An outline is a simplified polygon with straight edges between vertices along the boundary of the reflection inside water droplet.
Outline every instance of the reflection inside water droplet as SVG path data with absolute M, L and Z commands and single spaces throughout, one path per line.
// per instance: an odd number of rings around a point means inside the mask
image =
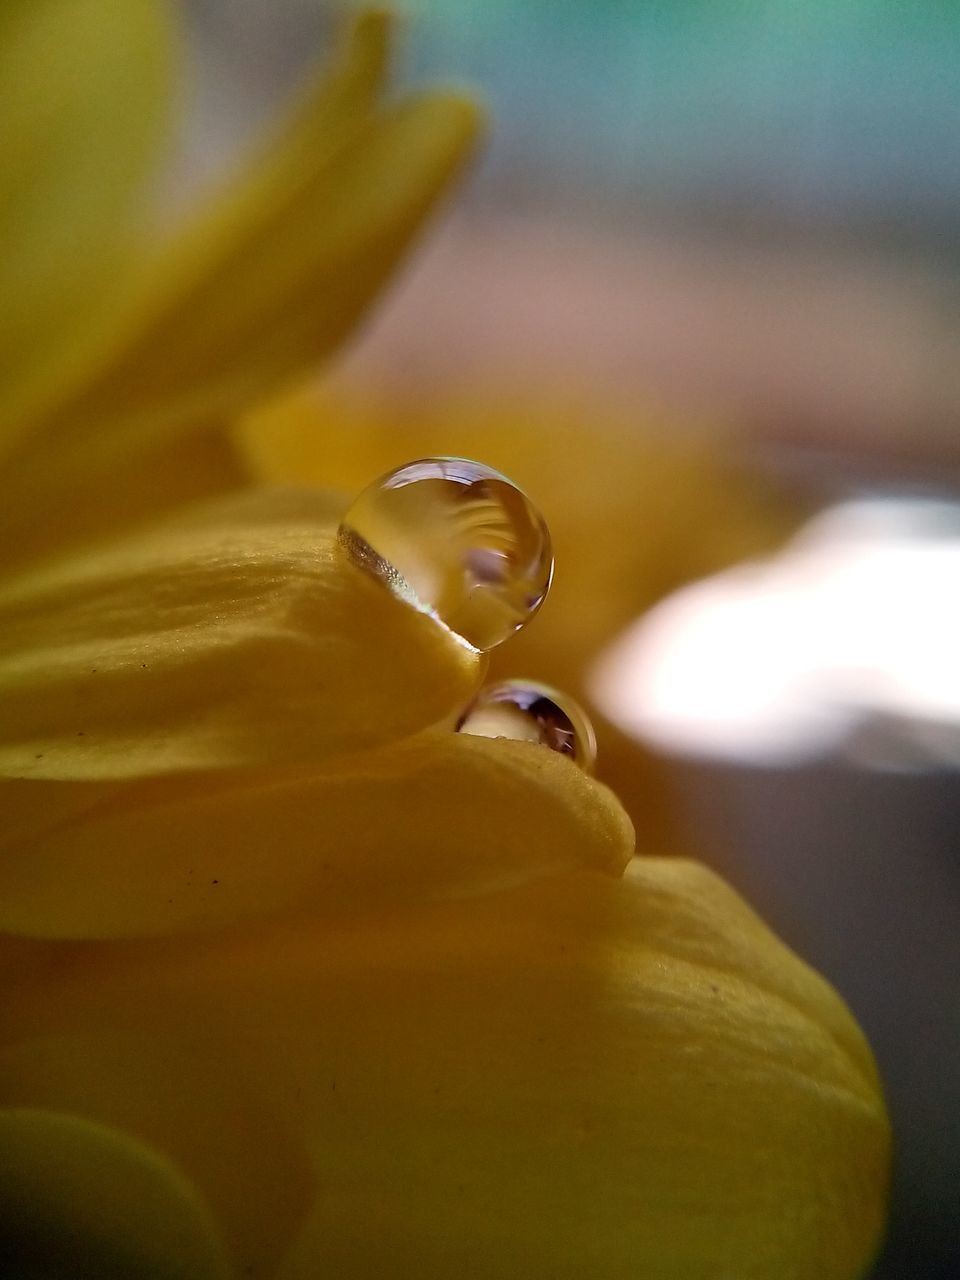
M 551 541 L 545 522 L 526 496 L 508 479 L 482 464 L 459 458 L 432 458 L 412 462 L 384 476 L 361 493 L 343 517 L 338 537 L 350 558 L 413 607 L 432 615 L 471 647 L 482 651 L 496 646 L 526 624 L 544 600 L 552 578 L 553 564 Z
M 465 711 L 457 726 L 458 731 L 476 736 L 505 738 L 542 744 L 568 757 L 587 772 L 592 772 L 596 759 L 596 739 L 589 717 L 573 698 L 546 685 L 526 680 L 510 680 L 484 687 Z

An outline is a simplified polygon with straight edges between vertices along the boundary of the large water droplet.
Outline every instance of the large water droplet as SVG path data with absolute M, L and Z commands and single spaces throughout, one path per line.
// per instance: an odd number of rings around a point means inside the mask
M 362 492 L 344 516 L 338 538 L 351 559 L 414 607 L 434 617 L 467 644 L 480 651 L 491 649 L 525 625 L 543 602 L 552 579 L 553 561 L 549 529 L 527 497 L 508 479 L 483 464 L 459 458 L 431 458 L 412 462 L 382 477 Z
M 574 699 L 546 685 L 527 680 L 509 680 L 484 687 L 465 711 L 457 725 L 458 731 L 476 736 L 499 737 L 542 744 L 568 757 L 587 772 L 592 772 L 596 758 L 596 739 L 589 717 Z

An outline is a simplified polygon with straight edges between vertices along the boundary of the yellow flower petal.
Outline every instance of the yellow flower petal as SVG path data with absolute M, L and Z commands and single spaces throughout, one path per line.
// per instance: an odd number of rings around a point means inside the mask
M 198 1028 L 187 1034 L 179 1017 L 172 1026 L 159 1008 L 156 1019 L 135 1017 L 136 1030 L 128 1030 L 129 1014 L 116 1005 L 104 1018 L 78 992 L 76 1004 L 59 1010 L 62 1033 L 23 1042 L 0 1052 L 0 1094 L 12 1108 L 46 1108 L 101 1126 L 170 1171 L 195 1205 L 205 1204 L 231 1260 L 244 1259 L 240 1275 L 272 1276 L 288 1235 L 300 1226 L 312 1201 L 315 1180 L 301 1139 L 278 1108 L 271 1082 L 254 1079 L 228 1026 L 229 1015 L 209 1031 Z M 146 1198 L 142 1209 L 129 1215 L 130 1227 L 156 1248 L 158 1273 L 194 1280 L 189 1236 L 180 1242 L 159 1217 L 153 1237 L 140 1217 L 151 1207 Z M 95 1180 L 83 1190 L 68 1164 L 63 1171 L 63 1191 L 83 1209 L 85 1202 L 95 1207 L 99 1198 Z M 29 1130 L 23 1133 L 23 1167 L 32 1159 L 42 1165 L 49 1153 Z M 121 1219 L 110 1222 L 111 1199 L 104 1195 L 102 1219 L 116 1242 L 131 1245 Z M 47 970 L 56 971 L 57 957 L 48 946 L 32 954 Z M 70 1280 L 97 1276 L 99 1271 L 68 1272 Z M 132 1265 L 121 1275 L 138 1280 L 141 1272 Z M 220 1012 L 226 1014 L 232 999 L 228 991 Z M 63 1206 L 63 1219 L 69 1222 L 69 1207 Z M 73 1016 L 82 1009 L 87 1020 Z
M 0 1110 L 0 1256 L 6 1276 L 42 1276 L 48 1280 L 88 1277 L 111 1280 L 225 1280 L 231 1273 L 209 1212 L 189 1182 L 159 1154 L 122 1133 L 71 1115 L 28 1109 Z
M 207 507 L 144 534 L 27 572 L 0 585 L 0 776 L 97 780 L 209 768 L 309 760 L 373 747 L 421 730 L 465 703 L 482 677 L 485 662 L 428 618 L 403 605 L 341 554 L 334 538 L 339 502 L 312 492 L 257 492 Z
M 703 868 L 679 860 L 635 859 L 624 882 L 586 873 L 380 919 L 318 936 L 313 923 L 213 941 L 69 945 L 7 943 L 6 958 L 18 975 L 6 1015 L 7 1035 L 26 1038 L 121 1025 L 144 1059 L 129 1068 L 145 1080 L 180 1046 L 236 1045 L 229 1067 L 264 1082 L 312 1151 L 318 1182 L 313 1212 L 281 1275 L 302 1280 L 321 1274 L 448 1280 L 451 1274 L 519 1280 L 535 1275 L 671 1280 L 855 1280 L 870 1261 L 881 1227 L 890 1155 L 887 1123 L 869 1050 L 836 993 L 776 940 L 729 889 Z M 20 1105 L 55 1105 L 66 1088 L 72 1109 L 82 1113 L 84 1091 L 103 1097 L 98 1070 L 48 1084 L 40 1039 L 30 1053 L 12 1048 L 0 1061 L 0 1091 Z M 244 1120 L 232 1099 L 209 1118 L 211 1146 L 222 1133 L 224 1163 L 238 1159 L 231 1135 Z M 205 1178 L 222 1178 L 212 1154 Z
M 281 911 L 309 912 L 329 924 L 347 916 L 389 915 L 421 902 L 484 892 L 586 866 L 619 875 L 634 850 L 632 827 L 615 798 L 565 759 L 541 747 L 433 731 L 335 765 L 324 772 L 165 778 L 118 789 L 67 784 L 7 783 L 5 809 L 13 823 L 8 856 L 0 858 L 0 929 L 46 937 L 129 937 L 208 928 Z M 82 796 L 87 789 L 95 793 L 83 809 Z M 77 809 L 64 812 L 72 794 Z
M 0 566 L 5 574 L 33 559 L 41 558 L 154 521 L 186 504 L 244 487 L 248 481 L 235 452 L 219 429 L 206 429 L 162 439 L 151 448 L 120 455 L 110 469 L 86 476 L 83 484 L 73 485 L 54 456 L 46 472 L 37 472 L 28 484 L 18 484 L 9 467 L 4 476 L 4 494 L 0 509 Z
M 319 1006 L 336 1010 L 321 1032 L 286 1041 L 303 1077 L 337 1078 L 337 1112 L 317 1089 L 304 1102 L 319 1169 L 336 1169 L 338 1194 L 319 1201 L 282 1280 L 306 1280 L 319 1265 L 337 1274 L 392 1274 L 437 1280 L 459 1273 L 508 1280 L 536 1275 L 669 1280 L 784 1280 L 854 1280 L 864 1273 L 883 1228 L 890 1136 L 869 1052 L 849 1014 L 826 984 L 787 952 L 715 876 L 691 863 L 643 859 L 623 884 L 585 878 L 525 890 L 510 903 L 482 900 L 434 921 L 412 920 L 387 936 L 346 941 L 320 991 L 303 983 Z
M 459 170 L 475 142 L 478 126 L 477 108 L 457 95 L 428 94 L 388 108 L 373 108 L 383 68 L 386 28 L 384 15 L 371 14 L 358 23 L 342 61 L 321 89 L 312 93 L 269 151 L 163 255 L 118 323 L 115 344 L 76 386 L 76 393 L 51 408 L 43 423 L 48 450 L 56 439 L 57 465 L 72 482 L 97 468 L 107 469 L 115 455 L 168 430 L 224 419 L 314 365 L 348 334 L 392 271 L 428 212 Z M 48 465 L 42 440 L 37 462 L 23 464 L 26 483 Z
M 27 424 L 31 400 L 56 388 L 61 365 L 100 323 L 100 312 L 111 304 L 131 250 L 143 178 L 158 149 L 166 124 L 172 43 L 168 5 L 149 0 L 15 0 L 4 5 L 0 21 L 0 298 L 0 452 L 5 451 Z

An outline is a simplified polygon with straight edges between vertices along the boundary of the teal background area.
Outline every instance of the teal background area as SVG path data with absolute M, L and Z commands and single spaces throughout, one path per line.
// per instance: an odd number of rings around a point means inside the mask
M 570 190 L 591 184 L 594 203 L 616 206 L 640 197 L 651 208 L 685 209 L 697 216 L 818 225 L 922 241 L 955 237 L 960 191 L 960 5 L 945 0 L 617 0 L 410 0 L 414 69 L 457 74 L 482 86 L 493 107 L 498 130 L 489 165 L 504 180 L 523 176 L 529 185 Z

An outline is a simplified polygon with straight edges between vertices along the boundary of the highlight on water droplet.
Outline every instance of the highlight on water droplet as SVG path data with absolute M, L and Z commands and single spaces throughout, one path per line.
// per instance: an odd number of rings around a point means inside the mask
M 484 687 L 463 713 L 456 727 L 459 732 L 486 737 L 500 737 L 541 744 L 568 757 L 586 772 L 593 773 L 597 753 L 595 733 L 588 715 L 573 698 L 544 684 L 527 680 L 511 679 Z
M 523 492 L 503 475 L 480 463 L 464 459 L 438 457 L 413 461 L 391 472 L 364 489 L 345 514 L 338 532 L 339 542 L 353 562 L 385 584 L 396 596 L 437 620 L 473 649 L 484 651 L 494 647 L 523 627 L 542 604 L 552 580 L 553 559 L 550 535 L 543 518 Z

